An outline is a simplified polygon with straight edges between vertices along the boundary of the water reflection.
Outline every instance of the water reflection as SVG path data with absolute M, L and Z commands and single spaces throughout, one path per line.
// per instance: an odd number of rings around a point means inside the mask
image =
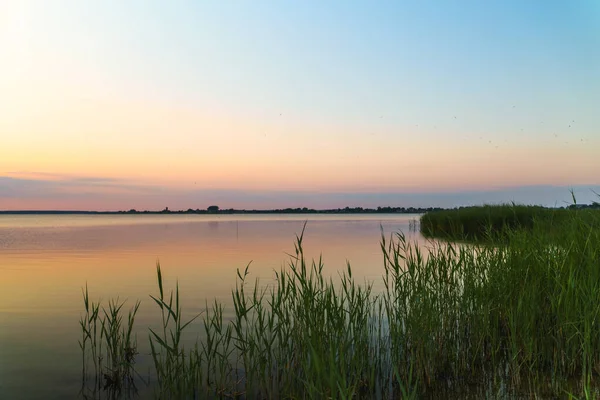
M 174 286 L 176 279 L 180 285 L 185 315 L 192 315 L 204 307 L 205 300 L 217 299 L 229 306 L 237 268 L 243 268 L 251 261 L 251 276 L 265 282 L 273 279 L 273 270 L 280 268 L 288 258 L 285 253 L 292 252 L 294 235 L 300 232 L 306 219 L 305 247 L 308 257 L 323 256 L 326 274 L 336 275 L 350 261 L 356 280 L 377 281 L 383 272 L 382 256 L 379 246 L 381 225 L 387 233 L 400 230 L 408 233 L 409 222 L 415 216 L 397 215 L 341 215 L 269 216 L 25 216 L 0 218 L 0 371 L 0 398 L 13 398 L 16 392 L 22 398 L 71 398 L 79 390 L 81 361 L 78 345 L 79 333 L 77 323 L 82 308 L 81 289 L 87 282 L 93 299 L 117 298 L 142 301 L 137 320 L 140 354 L 139 369 L 148 369 L 147 328 L 156 323 L 156 306 L 149 301 L 148 295 L 156 292 L 155 264 L 158 259 L 162 263 L 166 286 Z M 424 238 L 412 233 L 411 239 L 424 243 Z M 36 385 L 27 384 L 32 375 L 36 377 Z M 191 326 L 191 334 L 200 330 L 200 325 Z

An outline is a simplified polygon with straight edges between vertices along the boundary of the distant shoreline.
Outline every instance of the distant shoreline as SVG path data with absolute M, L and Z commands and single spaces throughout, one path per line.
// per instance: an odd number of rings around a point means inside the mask
M 294 208 L 263 210 L 248 210 L 226 209 L 216 211 L 212 211 L 197 209 L 180 210 L 144 211 L 131 210 L 127 211 L 82 211 L 70 210 L 66 211 L 52 210 L 10 210 L 0 211 L 0 215 L 191 215 L 221 215 L 244 214 L 420 214 L 432 211 L 445 210 L 442 208 L 388 207 L 368 208 L 355 207 L 353 208 L 347 207 L 338 209 L 328 209 L 320 210 L 304 208 Z
M 434 207 L 381 207 L 373 208 L 351 207 L 332 209 L 318 209 L 300 208 L 270 209 L 265 210 L 255 209 L 251 210 L 241 209 L 220 209 L 216 206 L 212 206 L 204 209 L 170 210 L 166 208 L 160 211 L 156 211 L 148 210 L 140 211 L 133 209 L 126 211 L 86 211 L 68 210 L 63 211 L 57 210 L 0 210 L 0 216 L 3 215 L 188 215 L 192 214 L 201 215 L 219 215 L 246 214 L 250 215 L 265 214 L 424 214 L 430 212 L 439 211 L 454 210 L 474 207 L 472 206 L 465 206 L 448 208 Z M 594 202 L 591 204 L 575 204 L 565 207 L 551 207 L 537 206 L 549 209 L 593 209 L 600 208 L 600 203 Z

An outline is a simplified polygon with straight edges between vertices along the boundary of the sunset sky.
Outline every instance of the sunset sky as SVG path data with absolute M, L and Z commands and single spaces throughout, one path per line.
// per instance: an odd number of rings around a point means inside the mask
M 564 1 L 545 0 L 467 1 L 304 1 L 4 0 L 0 2 L 0 209 L 173 209 L 204 208 L 213 203 L 229 208 L 384 206 L 448 206 L 507 201 L 563 206 L 573 187 L 581 203 L 599 199 L 592 191 L 600 192 L 600 2 L 596 0 Z

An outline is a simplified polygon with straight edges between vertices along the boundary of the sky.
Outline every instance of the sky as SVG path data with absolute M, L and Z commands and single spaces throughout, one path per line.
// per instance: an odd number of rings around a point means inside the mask
M 572 188 L 581 202 L 597 201 L 600 190 L 600 7 L 598 0 L 562 1 L 548 0 L 483 2 L 473 1 L 313 1 L 291 2 L 268 1 L 42 0 L 2 0 L 0 10 L 0 210 L 27 209 L 93 210 L 205 208 L 216 202 L 223 208 L 450 206 L 513 201 L 532 204 L 559 205 L 570 201 Z

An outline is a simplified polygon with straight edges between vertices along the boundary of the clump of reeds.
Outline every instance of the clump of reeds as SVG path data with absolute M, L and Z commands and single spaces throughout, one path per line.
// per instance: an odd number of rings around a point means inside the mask
M 162 331 L 149 331 L 158 398 L 391 398 L 452 397 L 465 388 L 478 387 L 477 396 L 519 396 L 564 396 L 567 392 L 594 397 L 600 370 L 600 214 L 589 212 L 569 212 L 561 221 L 559 229 L 550 236 L 543 225 L 502 226 L 503 240 L 488 245 L 439 243 L 424 252 L 400 233 L 381 239 L 384 291 L 375 294 L 371 283 L 356 284 L 349 264 L 337 279 L 325 278 L 323 261 L 305 259 L 302 234 L 297 237 L 290 263 L 276 272 L 273 284 L 263 285 L 257 280 L 251 283 L 249 266 L 239 271 L 232 294 L 234 317 L 225 320 L 222 304 L 206 305 L 201 322 L 202 334 L 194 345 L 183 347 L 181 335 L 194 319 L 183 321 L 178 287 L 166 297 L 160 265 L 157 269 L 159 295 L 152 298 L 162 312 Z M 96 322 L 99 305 L 87 302 L 87 289 L 84 296 L 87 314 L 82 318 L 84 354 L 88 343 L 96 343 Z
M 122 309 L 125 303 L 118 300 L 112 300 L 108 302 L 108 310 L 98 302 L 90 301 L 87 284 L 83 296 L 85 311 L 79 322 L 82 333 L 82 337 L 79 343 L 82 353 L 83 369 L 82 390 L 87 390 L 95 393 L 101 390 L 108 392 L 111 398 L 116 397 L 122 393 L 135 393 L 134 376 L 134 366 L 137 353 L 137 340 L 132 334 L 136 314 L 140 305 L 139 300 L 129 311 L 125 322 Z M 92 383 L 91 387 L 86 384 L 91 379 Z M 92 367 L 89 371 L 90 358 Z
M 236 286 L 232 293 L 235 315 L 232 321 L 223 321 L 223 305 L 216 303 L 210 308 L 207 304 L 202 323 L 204 330 L 202 340 L 188 350 L 178 347 L 178 339 L 189 322 L 179 325 L 181 313 L 175 288 L 175 304 L 164 300 L 161 269 L 157 268 L 160 297 L 154 299 L 163 313 L 164 331 L 162 336 L 151 330 L 151 345 L 161 398 L 184 396 L 188 398 L 203 397 L 283 398 L 300 396 L 314 398 L 371 398 L 377 394 L 411 393 L 399 380 L 389 358 L 379 356 L 389 353 L 389 346 L 383 338 L 386 332 L 382 305 L 377 305 L 369 284 L 363 287 L 354 283 L 350 266 L 337 283 L 324 278 L 322 261 L 306 262 L 301 235 L 296 238 L 295 252 L 288 266 L 275 273 L 275 284 L 264 288 L 257 279 L 254 283 L 248 282 L 249 266 L 238 273 Z
M 492 241 L 504 238 L 513 230 L 531 230 L 535 225 L 544 226 L 545 230 L 561 226 L 562 221 L 567 218 L 571 210 L 545 208 L 540 206 L 529 206 L 513 204 L 504 205 L 490 205 L 466 207 L 450 210 L 442 210 L 429 212 L 420 217 L 420 228 L 423 235 L 430 237 L 443 238 L 453 240 L 463 240 Z

